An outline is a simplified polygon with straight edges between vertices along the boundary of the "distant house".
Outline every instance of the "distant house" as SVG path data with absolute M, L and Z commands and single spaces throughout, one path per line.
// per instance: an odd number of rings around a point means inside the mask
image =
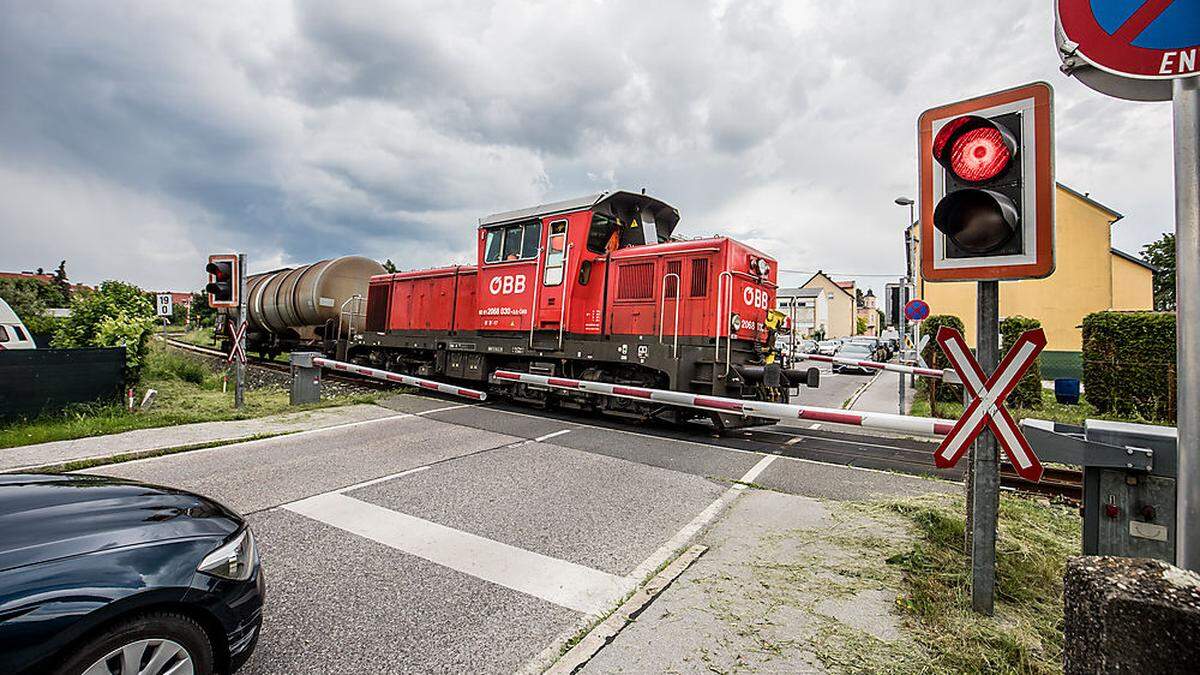
M 821 271 L 819 271 L 800 287 L 806 289 L 819 289 L 823 291 L 826 298 L 828 317 L 826 337 L 831 338 L 849 337 L 855 334 L 857 310 L 853 282 L 846 282 L 838 283 Z
M 822 288 L 800 288 L 778 288 L 776 295 L 776 309 L 789 317 L 795 335 L 802 338 L 808 338 L 817 333 L 824 335 L 828 334 L 828 301 Z
M 879 336 L 881 330 L 880 321 L 880 315 L 877 307 L 876 298 L 872 289 L 868 289 L 863 296 L 863 301 L 862 305 L 857 307 L 856 313 L 856 317 L 864 320 L 866 327 L 865 335 Z
M 38 273 L 25 271 L 19 272 L 10 272 L 0 271 L 0 279 L 28 279 L 48 284 L 54 283 L 55 278 L 53 274 L 43 273 Z M 71 291 L 82 289 L 91 290 L 95 290 L 90 287 L 82 284 L 69 284 Z

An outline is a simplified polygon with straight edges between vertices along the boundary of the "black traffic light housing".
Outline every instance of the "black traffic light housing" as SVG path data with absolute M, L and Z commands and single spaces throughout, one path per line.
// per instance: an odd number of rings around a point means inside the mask
M 237 254 L 219 254 L 210 256 L 205 268 L 208 275 L 208 282 L 205 288 L 208 295 L 209 306 L 214 308 L 227 307 L 237 307 L 239 303 L 239 288 L 240 272 Z
M 1023 250 L 1022 227 L 1021 115 L 1017 111 L 990 117 L 964 115 L 947 122 L 935 136 L 932 149 L 934 159 L 944 170 L 945 195 L 935 206 L 932 225 L 947 237 L 946 256 L 951 259 L 1017 254 Z

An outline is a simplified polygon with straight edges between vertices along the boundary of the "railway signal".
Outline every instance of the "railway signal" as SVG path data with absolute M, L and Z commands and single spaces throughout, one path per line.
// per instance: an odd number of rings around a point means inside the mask
M 934 108 L 923 113 L 918 120 L 921 218 L 921 258 L 923 278 L 928 281 L 1042 278 L 1054 270 L 1052 126 L 1052 91 L 1047 83 L 1032 84 Z
M 235 254 L 216 254 L 209 256 L 205 269 L 208 275 L 208 282 L 205 288 L 208 295 L 209 306 L 215 308 L 234 308 L 239 306 L 240 286 L 239 282 L 240 274 L 239 256 Z
M 977 362 L 961 364 L 969 370 L 999 372 L 999 280 L 1044 278 L 1054 271 L 1053 89 L 1045 82 L 1034 83 L 932 108 L 918 118 L 921 271 L 925 281 L 977 281 Z M 984 416 L 996 435 L 978 434 L 982 424 L 971 424 L 972 433 L 956 434 L 956 452 L 962 453 L 972 439 L 976 439 L 971 462 L 969 496 L 972 556 L 972 608 L 990 616 L 994 611 L 996 526 L 999 501 L 999 438 L 1004 438 L 1006 451 L 1015 452 L 1014 427 L 999 408 L 999 422 L 991 412 Z M 966 386 L 983 399 L 976 407 L 990 411 L 999 393 L 991 380 L 985 386 L 980 375 L 978 386 Z

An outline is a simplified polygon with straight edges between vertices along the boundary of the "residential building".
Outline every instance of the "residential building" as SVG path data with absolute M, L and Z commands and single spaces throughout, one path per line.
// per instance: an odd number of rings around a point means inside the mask
M 875 296 L 872 289 L 868 289 L 862 298 L 862 304 L 856 308 L 856 319 L 860 318 L 865 321 L 866 329 L 862 334 L 874 336 L 879 336 L 881 329 L 880 320 L 880 316 Z
M 1048 341 L 1043 362 L 1044 374 L 1049 363 L 1051 373 L 1079 372 L 1082 334 L 1080 326 L 1083 317 L 1093 312 L 1107 310 L 1151 310 L 1153 306 L 1153 266 L 1131 254 L 1114 249 L 1111 244 L 1111 227 L 1124 216 L 1109 207 L 1060 183 L 1056 190 L 1055 271 L 1046 279 L 1000 282 L 1000 317 L 1020 315 L 1041 320 Z M 916 265 L 918 295 L 930 305 L 932 314 L 953 314 L 963 321 L 968 343 L 974 347 L 976 322 L 976 284 L 972 282 L 927 282 L 920 277 L 919 259 Z M 914 239 L 919 238 L 919 228 L 915 228 Z
M 828 304 L 825 291 L 819 288 L 780 288 L 776 294 L 776 309 L 787 315 L 790 319 L 794 335 L 801 338 L 810 338 L 816 335 L 825 336 L 828 332 Z
M 826 337 L 831 338 L 849 337 L 855 334 L 856 314 L 856 302 L 854 291 L 853 282 L 841 282 L 848 285 L 849 290 L 821 271 L 819 271 L 800 287 L 806 289 L 820 289 L 824 292 L 826 300 L 828 317 Z

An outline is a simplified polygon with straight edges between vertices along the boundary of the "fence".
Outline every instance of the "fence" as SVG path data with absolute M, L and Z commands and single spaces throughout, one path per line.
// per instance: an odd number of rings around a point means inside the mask
M 121 402 L 124 388 L 125 348 L 108 348 L 13 350 L 0 351 L 0 421 L 21 417 L 33 417 L 46 412 L 56 412 L 70 404 L 96 401 L 107 402 Z

